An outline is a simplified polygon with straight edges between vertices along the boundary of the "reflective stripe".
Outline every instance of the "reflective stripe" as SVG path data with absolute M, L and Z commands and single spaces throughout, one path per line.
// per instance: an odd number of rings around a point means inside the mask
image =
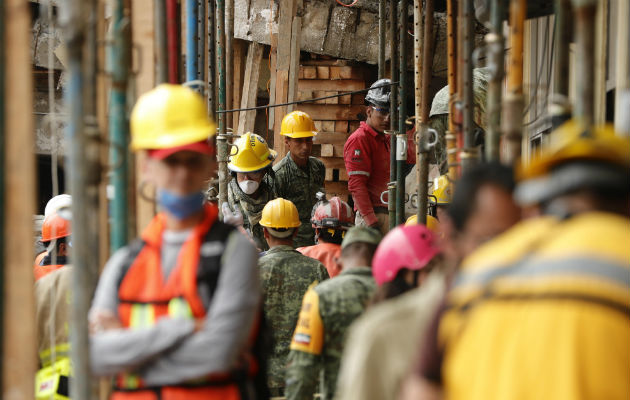
M 349 171 L 348 174 L 349 176 L 356 175 L 364 175 L 369 177 L 370 175 L 370 173 L 366 171 Z
M 148 327 L 153 325 L 155 321 L 155 310 L 153 304 L 140 304 L 136 303 L 131 307 L 130 318 L 130 327 L 134 328 L 139 327 Z
M 193 319 L 193 314 L 189 304 L 184 298 L 178 297 L 179 298 L 174 298 L 169 301 L 168 306 L 168 312 L 169 316 L 176 318 L 178 317 L 190 319 Z
M 568 259 L 551 261 L 526 259 L 522 262 L 510 267 L 493 269 L 476 273 L 466 273 L 459 275 L 455 282 L 454 289 L 463 286 L 478 286 L 485 285 L 497 279 L 504 278 L 534 279 L 544 277 L 552 277 L 562 275 L 582 276 L 606 281 L 630 289 L 630 270 L 627 266 L 623 266 L 599 259 L 591 258 L 574 258 Z
M 48 349 L 44 350 L 39 353 L 40 360 L 43 366 L 46 367 L 50 365 L 53 351 L 54 349 L 55 357 L 56 359 L 65 358 L 69 358 L 70 348 L 70 343 L 62 343 L 58 345 Z

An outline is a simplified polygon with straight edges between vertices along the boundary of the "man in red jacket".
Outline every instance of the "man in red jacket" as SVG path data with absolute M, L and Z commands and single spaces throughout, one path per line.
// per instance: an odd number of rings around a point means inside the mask
M 379 229 L 384 235 L 389 229 L 389 218 L 386 203 L 381 202 L 381 193 L 387 190 L 390 173 L 390 137 L 385 136 L 384 131 L 390 129 L 390 103 L 391 83 L 390 79 L 380 79 L 373 84 L 365 99 L 367 106 L 366 112 L 367 116 L 366 121 L 360 123 L 360 127 L 349 137 L 344 146 L 344 160 L 349 179 L 348 186 L 354 200 L 354 207 L 357 212 L 355 221 L 356 225 L 370 226 Z M 412 138 L 408 144 L 407 163 L 415 165 L 415 145 Z M 413 132 L 409 133 L 413 138 Z

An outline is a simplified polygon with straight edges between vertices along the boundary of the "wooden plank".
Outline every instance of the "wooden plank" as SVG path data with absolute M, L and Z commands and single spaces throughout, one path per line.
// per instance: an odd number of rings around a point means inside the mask
M 313 93 L 312 91 L 303 91 L 299 90 L 298 93 L 297 100 L 309 100 L 313 98 L 314 98 Z
M 232 104 L 227 106 L 228 108 L 239 109 L 241 104 L 241 94 L 243 91 L 244 82 L 246 82 L 244 78 L 246 66 L 248 47 L 248 42 L 240 39 L 233 39 L 233 54 L 234 58 L 233 65 L 233 86 Z M 231 113 L 231 122 L 228 116 L 228 125 L 234 128 L 237 128 L 239 123 L 239 112 Z
M 314 99 L 315 98 L 319 98 L 324 97 L 326 96 L 326 92 L 324 91 L 317 90 L 313 92 Z M 326 104 L 326 100 L 324 99 L 320 100 L 318 100 L 313 103 L 314 104 Z
M 319 132 L 314 138 L 314 143 L 327 144 L 339 144 L 344 145 L 347 139 L 351 135 L 344 133 Z
M 334 132 L 339 132 L 344 133 L 348 132 L 349 125 L 348 121 L 336 121 L 335 123 L 335 127 Z
M 313 59 L 306 61 L 302 64 L 312 66 L 344 66 L 353 64 L 354 62 L 349 60 L 341 59 Z
M 318 78 L 317 77 L 317 72 L 316 67 L 312 66 L 300 66 L 303 71 L 303 76 L 305 80 L 314 79 Z
M 334 196 L 332 195 L 342 198 L 342 200 L 346 201 L 348 200 L 349 192 L 347 182 L 333 182 L 325 181 L 325 188 L 327 195 Z
M 330 68 L 327 66 L 317 66 L 316 69 L 316 73 L 317 79 L 319 79 L 328 80 L 330 76 Z
M 356 67 L 348 66 L 330 66 L 330 79 L 334 80 L 347 79 L 363 79 L 363 72 L 360 68 Z
M 262 61 L 263 45 L 255 42 L 251 42 L 248 47 L 244 78 L 244 85 L 241 98 L 240 108 L 245 108 L 254 107 L 256 103 L 258 88 L 260 70 L 260 66 Z M 253 131 L 256 117 L 256 110 L 242 111 L 239 117 L 237 133 L 241 135 L 249 131 Z
M 278 159 L 282 159 L 287 152 L 283 138 L 280 134 L 282 120 L 288 111 L 286 106 L 281 107 L 276 107 L 275 113 L 274 134 L 274 148 L 278 153 Z M 288 93 L 288 70 L 277 70 L 276 77 L 276 103 L 283 103 L 287 102 Z
M 318 132 L 321 131 L 322 131 L 322 121 L 314 121 L 315 128 Z
M 138 65 L 143 66 L 135 77 L 136 87 L 135 93 L 137 97 L 150 90 L 155 86 L 155 81 L 154 68 L 146 67 L 154 65 L 155 56 L 154 35 L 154 0 L 137 0 L 131 2 L 131 11 L 132 41 L 139 51 L 132 52 L 137 58 L 134 63 L 136 71 Z M 135 203 L 135 213 L 136 231 L 139 236 L 153 218 L 156 213 L 156 203 L 148 200 L 136 190 Z M 143 163 L 144 153 L 137 153 L 135 156 L 135 174 L 136 184 L 142 181 L 143 177 L 142 167 Z M 147 185 L 145 191 L 146 196 L 150 198 L 154 198 L 154 189 L 151 185 Z M 181 46 L 182 52 L 186 46 Z
M 3 6 L 5 13 L 1 29 L 5 30 L 6 61 L 5 66 L 5 92 L 0 94 L 5 100 L 5 126 L 0 127 L 5 143 L 5 158 L 1 173 L 5 174 L 4 225 L 4 250 L 3 271 L 4 278 L 3 309 L 3 341 L 2 396 L 5 400 L 34 399 L 34 380 L 37 364 L 37 352 L 33 274 L 33 215 L 35 211 L 36 188 L 34 148 L 33 103 L 32 97 L 33 89 L 30 47 L 31 33 L 30 3 L 19 0 L 7 0 Z
M 321 156 L 324 157 L 343 157 L 343 148 L 344 148 L 343 144 L 326 144 L 322 143 L 321 148 Z
M 305 79 L 298 82 L 298 90 L 313 90 L 336 91 L 350 91 L 365 89 L 365 82 L 362 80 L 342 80 L 336 81 L 330 80 L 314 79 L 307 78 L 307 72 L 305 69 Z
M 269 102 L 271 106 L 276 103 L 275 99 L 276 85 L 276 76 L 275 72 L 276 70 L 277 48 L 277 34 L 272 34 L 271 40 L 270 53 L 270 81 L 269 86 L 270 98 Z M 274 107 L 268 109 L 268 129 L 272 131 L 274 130 L 276 110 Z M 274 138 L 271 142 L 272 144 L 276 144 L 276 132 L 274 132 Z M 278 161 L 282 158 L 277 156 L 276 161 Z
M 356 131 L 359 127 L 360 125 L 360 121 L 349 121 L 349 132 L 352 133 Z
M 290 57 L 289 80 L 288 96 L 287 98 L 288 102 L 292 102 L 296 100 L 298 88 L 299 75 L 300 49 L 301 23 L 301 17 L 294 17 L 293 22 L 291 36 L 291 53 Z M 294 111 L 296 105 L 289 105 L 287 109 L 288 113 Z
M 352 95 L 346 95 L 339 97 L 339 104 L 350 105 L 352 102 Z
M 327 169 L 345 169 L 345 166 L 344 159 L 340 157 L 328 157 L 326 158 L 322 158 L 321 160 L 324 164 Z
M 339 97 L 332 97 L 325 100 L 326 105 L 327 104 L 338 104 L 339 102 Z M 325 94 L 325 96 L 330 96 L 339 94 L 335 91 L 326 91 Z
M 364 105 L 365 103 L 365 94 L 358 93 L 360 94 L 353 94 L 352 97 L 351 104 L 356 105 Z
M 327 105 L 305 103 L 307 104 L 301 104 L 296 108 L 307 113 L 315 120 L 358 120 L 358 114 L 363 111 L 363 106 Z
M 329 132 L 333 132 L 335 129 L 335 121 L 322 121 L 321 128 L 322 131 Z

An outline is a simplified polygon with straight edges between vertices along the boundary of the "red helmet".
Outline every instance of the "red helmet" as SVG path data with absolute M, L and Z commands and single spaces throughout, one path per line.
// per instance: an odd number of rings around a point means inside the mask
M 352 226 L 354 221 L 354 214 L 352 208 L 338 197 L 332 197 L 329 201 L 325 201 L 325 197 L 315 206 L 311 220 L 312 226 L 314 228 L 319 228 L 346 229 Z
M 69 220 L 62 217 L 56 211 L 45 218 L 42 227 L 42 242 L 49 242 L 55 239 L 66 237 L 71 235 L 71 224 Z

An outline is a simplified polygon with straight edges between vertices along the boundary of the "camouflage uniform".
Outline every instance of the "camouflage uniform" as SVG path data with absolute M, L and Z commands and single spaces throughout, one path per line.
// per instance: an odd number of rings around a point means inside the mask
M 268 368 L 268 385 L 272 395 L 277 396 L 282 395 L 285 379 L 286 358 L 289 352 L 289 345 L 298 317 L 302 298 L 311 284 L 328 279 L 328 274 L 324 266 L 318 261 L 302 255 L 289 246 L 276 246 L 269 250 L 259 260 L 264 303 L 264 313 L 273 338 L 273 348 L 269 357 Z
M 318 159 L 314 157 L 309 157 L 308 168 L 306 171 L 300 168 L 292 159 L 289 152 L 279 163 L 274 166 L 274 170 L 276 175 L 276 189 L 278 197 L 282 197 L 294 203 L 298 210 L 301 223 L 298 235 L 294 242 L 294 247 L 301 247 L 310 246 L 315 244 L 314 239 L 315 232 L 310 221 L 313 207 L 317 202 L 316 193 L 320 191 L 324 191 L 325 168 L 323 163 Z
M 321 369 L 323 373 L 321 393 L 324 399 L 332 399 L 334 395 L 346 333 L 353 321 L 363 313 L 369 300 L 377 287 L 370 267 L 358 267 L 344 270 L 335 278 L 322 283 L 309 290 L 304 297 L 299 319 L 291 345 L 286 374 L 286 400 L 306 399 L 311 400 L 316 388 Z
M 248 231 L 250 235 L 254 240 L 258 248 L 264 251 L 268 250 L 269 247 L 264 237 L 262 226 L 259 224 L 264 206 L 270 201 L 276 198 L 275 191 L 273 187 L 273 180 L 267 175 L 265 175 L 258 190 L 259 195 L 258 198 L 254 198 L 244 193 L 238 185 L 236 178 L 233 178 L 228 185 L 228 202 L 233 211 L 239 211 L 243 217 L 243 228 Z

